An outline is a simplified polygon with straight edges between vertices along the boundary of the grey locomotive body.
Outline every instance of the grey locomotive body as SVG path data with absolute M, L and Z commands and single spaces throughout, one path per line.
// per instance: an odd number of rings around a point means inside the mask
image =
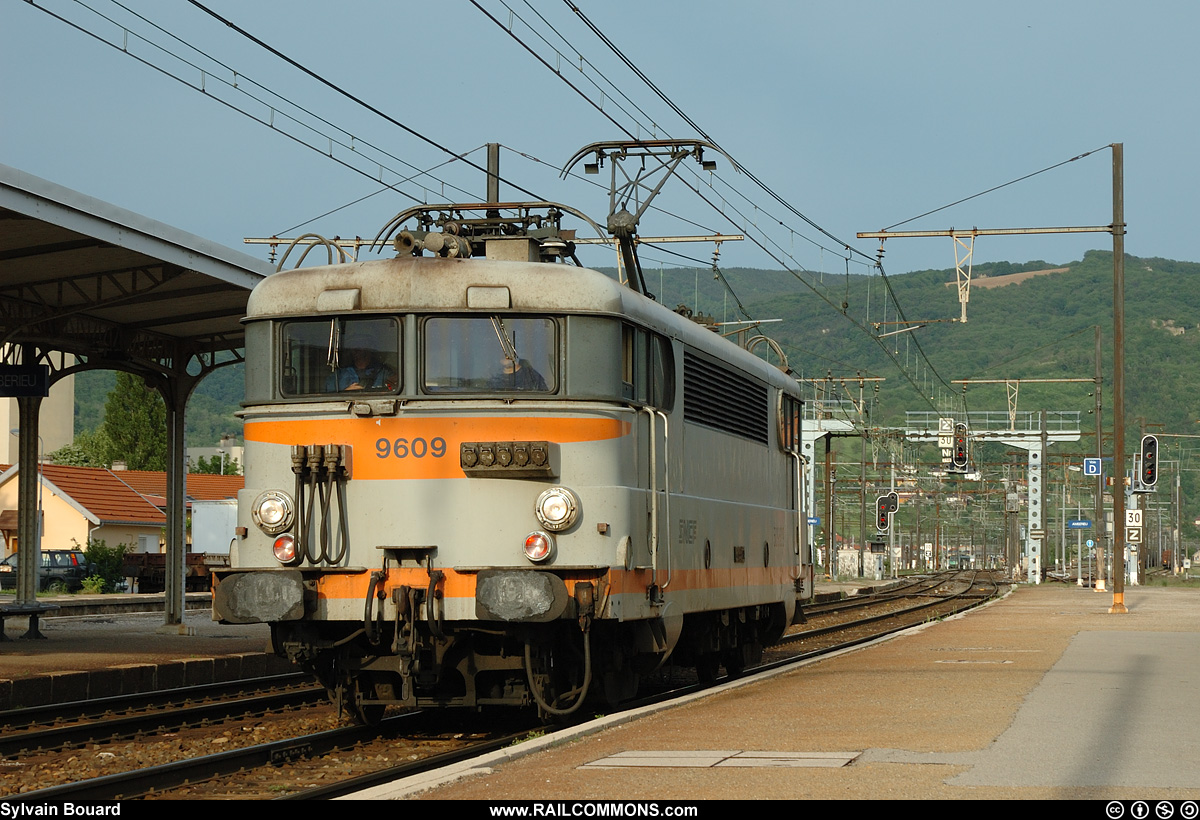
M 299 269 L 270 276 L 252 294 L 247 314 L 246 476 L 230 569 L 217 574 L 213 616 L 227 622 L 270 622 L 275 650 L 313 669 L 337 700 L 362 719 L 374 719 L 388 705 L 537 704 L 544 714 L 570 713 L 591 695 L 616 702 L 635 693 L 639 677 L 670 658 L 712 676 L 720 664 L 738 671 L 782 632 L 794 614 L 798 590 L 811 595 L 812 569 L 801 540 L 799 395 L 795 381 L 737 346 L 598 272 L 564 264 L 402 255 L 395 259 Z

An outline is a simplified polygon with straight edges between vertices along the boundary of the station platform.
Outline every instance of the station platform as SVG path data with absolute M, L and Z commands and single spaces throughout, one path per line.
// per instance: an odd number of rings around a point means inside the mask
M 729 682 L 678 704 L 601 717 L 570 731 L 534 738 L 438 775 L 411 778 L 355 794 L 356 799 L 409 799 L 549 802 L 555 813 L 570 814 L 572 800 L 664 801 L 844 799 L 966 799 L 1193 800 L 1200 798 L 1200 735 L 1191 716 L 1200 687 L 1200 590 L 1143 586 L 1125 588 L 1126 614 L 1109 614 L 1113 594 L 1065 584 L 1016 587 L 1004 598 L 960 616 L 932 622 L 887 639 L 788 669 L 763 680 Z
M 56 605 L 60 608 L 38 619 L 42 640 L 21 639 L 28 631 L 27 617 L 9 617 L 4 620 L 4 641 L 0 641 L 0 710 L 4 710 L 278 674 L 294 669 L 286 661 L 266 652 L 270 629 L 265 625 L 223 626 L 211 621 L 210 593 L 188 593 L 183 626 L 164 628 L 164 595 L 145 594 L 71 595 L 39 597 L 38 602 Z

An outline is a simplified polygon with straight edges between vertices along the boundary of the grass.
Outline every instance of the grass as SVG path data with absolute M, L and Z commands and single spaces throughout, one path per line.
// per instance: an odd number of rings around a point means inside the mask
M 523 738 L 518 738 L 512 741 L 510 745 L 514 746 L 527 741 L 539 738 L 545 735 L 545 730 L 532 730 Z
M 1142 581 L 1146 585 L 1190 589 L 1200 589 L 1200 575 L 1193 570 L 1189 570 L 1177 576 L 1171 575 L 1152 575 Z

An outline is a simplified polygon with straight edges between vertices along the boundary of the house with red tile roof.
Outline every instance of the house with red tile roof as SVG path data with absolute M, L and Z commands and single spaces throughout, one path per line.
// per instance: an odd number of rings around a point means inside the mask
M 85 546 L 89 539 L 103 540 L 110 548 L 125 543 L 130 552 L 157 552 L 166 523 L 165 507 L 166 473 L 42 464 L 40 468 L 43 521 L 43 549 L 66 549 Z M 18 467 L 14 465 L 0 471 L 0 532 L 8 554 L 17 548 L 17 527 Z M 244 477 L 188 474 L 186 478 L 185 497 L 189 505 L 192 500 L 214 501 L 234 498 L 244 484 Z
M 201 501 L 216 501 L 230 499 L 236 499 L 238 491 L 244 487 L 244 475 L 220 475 L 197 473 L 188 473 L 185 479 L 185 500 L 189 503 L 194 500 Z M 160 508 L 165 508 L 166 484 L 166 472 L 119 470 L 113 470 L 113 474 L 145 498 L 150 499 Z

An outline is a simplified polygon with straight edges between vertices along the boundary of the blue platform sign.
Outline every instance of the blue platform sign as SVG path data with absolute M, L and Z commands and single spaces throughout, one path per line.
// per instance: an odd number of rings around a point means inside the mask
M 1086 529 L 1091 528 L 1091 520 L 1067 520 L 1067 527 L 1071 529 Z
M 45 365 L 6 365 L 0 364 L 0 397 L 21 397 L 48 396 L 49 386 L 49 367 Z
M 1102 473 L 1101 458 L 1084 458 L 1083 473 L 1086 476 L 1100 476 Z
M 820 518 L 816 516 L 809 516 L 807 519 L 807 523 L 810 525 L 820 525 Z

